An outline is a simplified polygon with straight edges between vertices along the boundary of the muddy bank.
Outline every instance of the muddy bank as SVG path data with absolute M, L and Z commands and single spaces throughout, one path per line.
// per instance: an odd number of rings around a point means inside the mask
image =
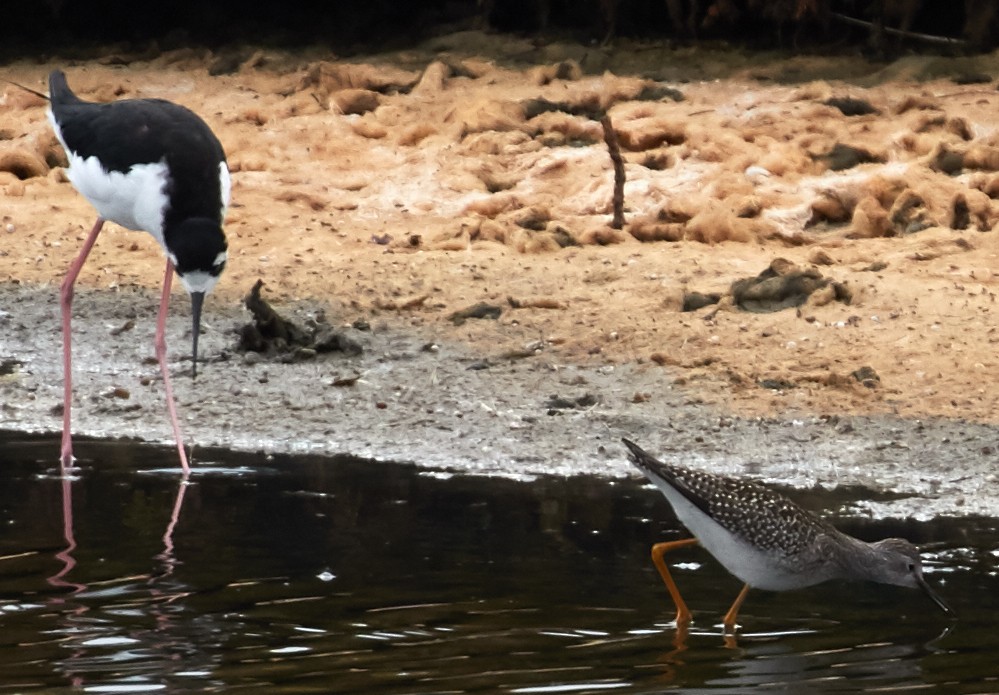
M 199 462 L 198 446 L 222 446 L 244 451 L 349 453 L 373 458 L 411 461 L 432 470 L 526 478 L 542 475 L 595 475 L 613 478 L 633 474 L 618 439 L 631 436 L 656 453 L 716 472 L 751 475 L 796 487 L 858 485 L 900 496 L 893 501 L 863 503 L 856 511 L 864 514 L 927 517 L 943 514 L 996 514 L 999 510 L 994 464 L 999 433 L 991 426 L 943 420 L 916 421 L 890 417 L 739 418 L 720 412 L 674 382 L 676 374 L 652 364 L 571 365 L 542 350 L 530 356 L 504 356 L 473 351 L 428 332 L 377 321 L 356 335 L 363 354 L 332 353 L 284 363 L 280 357 L 247 357 L 234 350 L 250 314 L 237 304 L 213 299 L 207 311 L 203 370 L 191 381 L 186 297 L 177 294 L 169 327 L 171 353 L 182 426 Z M 157 300 L 154 292 L 122 288 L 116 292 L 85 290 L 78 294 L 74 332 L 76 368 L 75 431 L 95 437 L 132 437 L 169 443 L 170 433 L 152 347 Z M 0 329 L 5 334 L 1 358 L 17 361 L 0 380 L 0 427 L 25 431 L 59 431 L 61 395 L 61 353 L 57 295 L 54 287 L 0 285 Z M 302 303 L 285 308 L 287 316 L 306 323 L 325 307 Z

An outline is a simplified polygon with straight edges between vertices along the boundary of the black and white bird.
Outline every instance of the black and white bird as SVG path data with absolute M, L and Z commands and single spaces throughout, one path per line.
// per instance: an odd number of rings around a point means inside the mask
M 56 70 L 49 75 L 49 119 L 70 163 L 65 173 L 74 186 L 94 207 L 99 215 L 79 254 L 70 267 L 60 289 L 64 346 L 64 422 L 60 462 L 64 468 L 73 462 L 70 415 L 72 393 L 70 323 L 74 283 L 105 221 L 112 221 L 127 228 L 149 232 L 164 250 L 167 258 L 155 340 L 156 353 L 164 381 L 168 410 L 184 475 L 190 471 L 180 431 L 166 359 L 165 328 L 172 278 L 175 271 L 191 297 L 193 325 L 192 374 L 196 376 L 201 311 L 205 296 L 213 289 L 227 263 L 227 243 L 222 227 L 230 197 L 231 182 L 223 147 L 208 125 L 189 109 L 162 99 L 130 99 L 107 103 L 86 102 L 73 94 L 62 71 Z

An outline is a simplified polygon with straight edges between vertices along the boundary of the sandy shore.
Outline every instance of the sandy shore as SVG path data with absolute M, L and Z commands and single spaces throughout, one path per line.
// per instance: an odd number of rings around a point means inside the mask
M 189 442 L 248 450 L 344 452 L 453 470 L 515 476 L 631 473 L 618 440 L 622 435 L 693 465 L 803 486 L 859 484 L 903 494 L 902 500 L 867 504 L 864 511 L 905 515 L 997 513 L 995 312 L 999 94 L 991 84 L 956 85 L 954 76 L 995 71 L 997 59 L 907 59 L 889 66 L 866 66 L 855 60 L 765 57 L 621 45 L 615 50 L 531 44 L 484 34 L 441 38 L 409 52 L 341 63 L 329 55 L 249 52 L 215 76 L 218 57 L 198 50 L 75 64 L 15 64 L 4 69 L 9 79 L 36 86 L 57 65 L 86 99 L 163 96 L 188 105 L 208 119 L 228 151 L 235 186 L 228 218 L 231 264 L 205 309 L 204 366 L 195 383 L 188 378 L 189 318 L 183 294 L 175 295 L 170 335 L 179 402 Z M 94 218 L 89 206 L 66 182 L 40 100 L 8 87 L 1 101 L 0 186 L 5 192 L 0 249 L 0 359 L 13 361 L 0 382 L 0 428 L 56 431 L 61 378 L 57 283 Z M 148 236 L 110 226 L 103 234 L 81 278 L 75 327 L 77 433 L 168 441 L 156 365 L 149 363 L 162 256 Z M 363 355 L 325 354 L 285 363 L 274 355 L 248 359 L 235 350 L 238 329 L 249 320 L 241 299 L 259 277 L 275 306 L 304 324 L 321 319 L 350 330 Z M 731 285 L 772 267 L 776 258 L 815 286 L 803 305 L 765 314 L 731 293 Z M 625 149 L 627 225 L 610 229 L 611 166 L 595 114 L 609 113 Z M 499 317 L 453 322 L 452 314 L 481 301 L 499 308 Z M 683 300 L 694 292 L 719 295 L 719 303 L 685 313 Z M 863 99 L 876 112 L 848 116 L 830 99 Z

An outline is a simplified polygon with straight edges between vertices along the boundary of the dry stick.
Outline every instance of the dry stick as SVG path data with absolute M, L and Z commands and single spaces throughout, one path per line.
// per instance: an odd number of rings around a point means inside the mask
M 887 34 L 893 35 L 908 39 L 931 43 L 959 46 L 963 46 L 967 44 L 965 40 L 956 38 L 939 36 L 916 32 L 906 31 L 886 26 L 881 29 Z M 830 12 L 829 15 L 833 18 L 845 23 L 865 28 L 870 30 L 874 30 L 874 23 L 858 19 L 850 16 L 835 12 Z
M 616 229 L 622 229 L 624 225 L 624 194 L 625 174 L 624 163 L 620 151 L 618 138 L 609 116 L 605 115 L 601 120 L 604 136 L 614 168 L 614 189 L 612 201 L 613 207 L 613 219 L 610 227 Z

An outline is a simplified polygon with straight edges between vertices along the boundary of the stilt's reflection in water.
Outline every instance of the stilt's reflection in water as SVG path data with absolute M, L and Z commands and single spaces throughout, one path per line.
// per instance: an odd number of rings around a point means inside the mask
M 137 688 L 166 686 L 168 678 L 180 670 L 203 677 L 211 660 L 197 656 L 206 652 L 196 649 L 180 626 L 189 622 L 183 600 L 191 594 L 191 590 L 174 576 L 181 562 L 177 556 L 174 538 L 190 482 L 186 475 L 178 483 L 173 505 L 162 537 L 163 549 L 152 557 L 153 562 L 148 571 L 86 583 L 74 580 L 73 573 L 94 576 L 93 567 L 82 573 L 76 554 L 87 554 L 78 546 L 74 521 L 73 489 L 83 475 L 77 468 L 74 475 L 64 475 L 60 478 L 64 545 L 54 556 L 61 567 L 46 580 L 49 585 L 61 591 L 52 595 L 48 604 L 57 609 L 60 625 L 52 632 L 68 654 L 56 663 L 72 687 L 99 688 Z
M 70 595 L 78 593 L 87 587 L 83 584 L 71 582 L 65 579 L 72 571 L 77 564 L 73 553 L 77 546 L 75 539 L 73 519 L 72 485 L 74 478 L 70 476 L 70 471 L 66 470 L 60 478 L 61 490 L 63 533 L 66 546 L 54 556 L 62 565 L 60 570 L 55 574 L 47 578 L 47 582 L 54 587 L 68 589 Z M 63 597 L 53 597 L 54 601 L 63 602 Z

